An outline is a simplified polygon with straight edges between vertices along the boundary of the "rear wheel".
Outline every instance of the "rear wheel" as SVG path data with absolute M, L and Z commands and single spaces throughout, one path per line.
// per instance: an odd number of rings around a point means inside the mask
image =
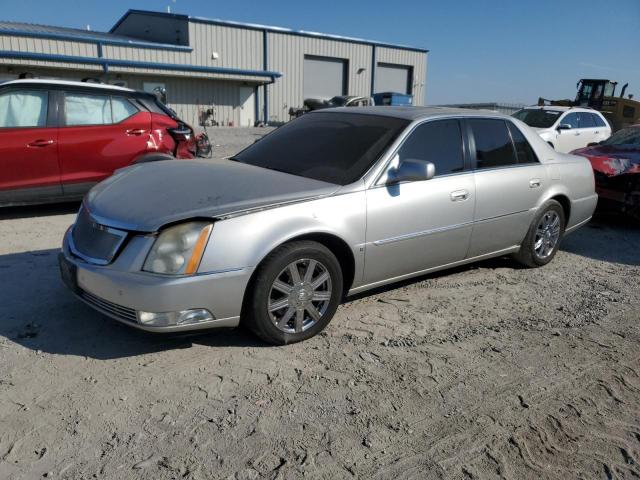
M 331 320 L 342 298 L 343 281 L 341 268 L 334 254 L 320 243 L 309 241 L 298 241 L 281 246 L 269 255 L 259 267 L 250 290 L 247 294 L 244 311 L 246 325 L 261 338 L 269 343 L 281 345 L 305 340 L 319 333 Z
M 556 200 L 548 200 L 540 209 L 531 225 L 518 253 L 514 255 L 515 259 L 524 265 L 530 267 L 537 267 L 545 265 L 551 261 L 556 254 L 563 236 L 565 227 L 565 217 L 563 208 Z

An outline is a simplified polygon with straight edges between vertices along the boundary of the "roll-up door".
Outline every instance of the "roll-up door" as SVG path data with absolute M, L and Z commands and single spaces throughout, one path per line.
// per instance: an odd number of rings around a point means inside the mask
M 347 74 L 347 61 L 342 59 L 327 57 L 310 56 L 306 55 L 304 59 L 304 85 L 303 92 L 304 98 L 321 98 L 328 99 L 334 96 L 347 94 L 347 86 L 346 82 Z
M 412 67 L 408 66 L 382 63 L 378 63 L 375 82 L 376 88 L 376 92 L 394 92 L 406 94 L 411 94 L 412 78 Z

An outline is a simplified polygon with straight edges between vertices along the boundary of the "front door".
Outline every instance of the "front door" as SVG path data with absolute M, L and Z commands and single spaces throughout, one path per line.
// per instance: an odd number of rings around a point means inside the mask
M 245 127 L 253 127 L 255 123 L 255 110 L 254 87 L 245 87 L 243 86 L 239 88 L 240 123 L 240 126 Z
M 565 115 L 559 122 L 559 124 L 565 124 L 571 126 L 571 129 L 558 130 L 558 135 L 555 142 L 555 149 L 559 152 L 564 153 L 568 153 L 576 149 L 584 147 L 589 142 L 584 140 L 583 132 L 580 126 L 578 113 L 572 112 Z
M 45 90 L 29 89 L 9 89 L 0 94 L 0 204 L 46 201 L 60 196 L 62 192 L 60 184 L 60 171 L 58 161 L 58 128 L 48 120 L 49 100 L 49 92 Z
M 364 284 L 371 284 L 463 260 L 468 250 L 471 233 L 475 199 L 475 187 L 473 173 L 465 167 L 460 123 L 456 120 L 437 120 L 424 123 L 415 128 L 400 148 L 389 169 L 394 168 L 405 159 L 417 159 L 432 162 L 435 166 L 435 177 L 429 180 L 387 185 L 385 176 L 374 186 L 367 191 L 367 224 Z
M 129 165 L 138 157 L 153 148 L 150 143 L 151 116 L 149 112 L 142 111 L 125 97 L 113 96 L 102 94 L 66 92 L 62 101 L 64 124 L 60 127 L 59 140 L 59 152 L 61 163 L 61 176 L 65 195 L 81 195 L 93 185 L 111 175 L 115 170 Z

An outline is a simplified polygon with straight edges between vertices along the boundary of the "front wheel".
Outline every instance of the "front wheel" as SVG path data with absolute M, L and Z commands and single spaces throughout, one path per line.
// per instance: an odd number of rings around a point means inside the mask
M 562 206 L 556 200 L 548 200 L 540 209 L 531 225 L 518 253 L 514 255 L 515 259 L 524 265 L 530 267 L 537 267 L 545 265 L 551 261 L 556 254 L 563 236 L 565 227 L 565 215 Z
M 266 342 L 279 345 L 293 343 L 308 339 L 321 331 L 331 320 L 342 298 L 343 286 L 343 277 L 339 262 L 331 251 L 321 244 L 311 241 L 296 241 L 282 246 L 273 251 L 258 268 L 255 278 L 247 294 L 244 309 L 244 320 L 249 328 Z

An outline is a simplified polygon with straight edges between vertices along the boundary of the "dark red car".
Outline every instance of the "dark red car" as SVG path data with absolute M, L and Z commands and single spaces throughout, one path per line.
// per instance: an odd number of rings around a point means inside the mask
M 606 140 L 584 148 L 576 150 L 570 153 L 584 156 L 589 159 L 593 167 L 596 184 L 596 191 L 599 196 L 599 205 L 606 207 L 611 206 L 618 210 L 640 218 L 640 123 L 620 130 Z
M 0 85 L 0 206 L 42 203 L 79 199 L 94 185 L 112 174 L 115 170 L 135 163 L 171 159 L 190 159 L 197 155 L 198 145 L 192 128 L 183 122 L 152 94 L 109 85 L 66 81 L 29 79 L 6 82 Z

